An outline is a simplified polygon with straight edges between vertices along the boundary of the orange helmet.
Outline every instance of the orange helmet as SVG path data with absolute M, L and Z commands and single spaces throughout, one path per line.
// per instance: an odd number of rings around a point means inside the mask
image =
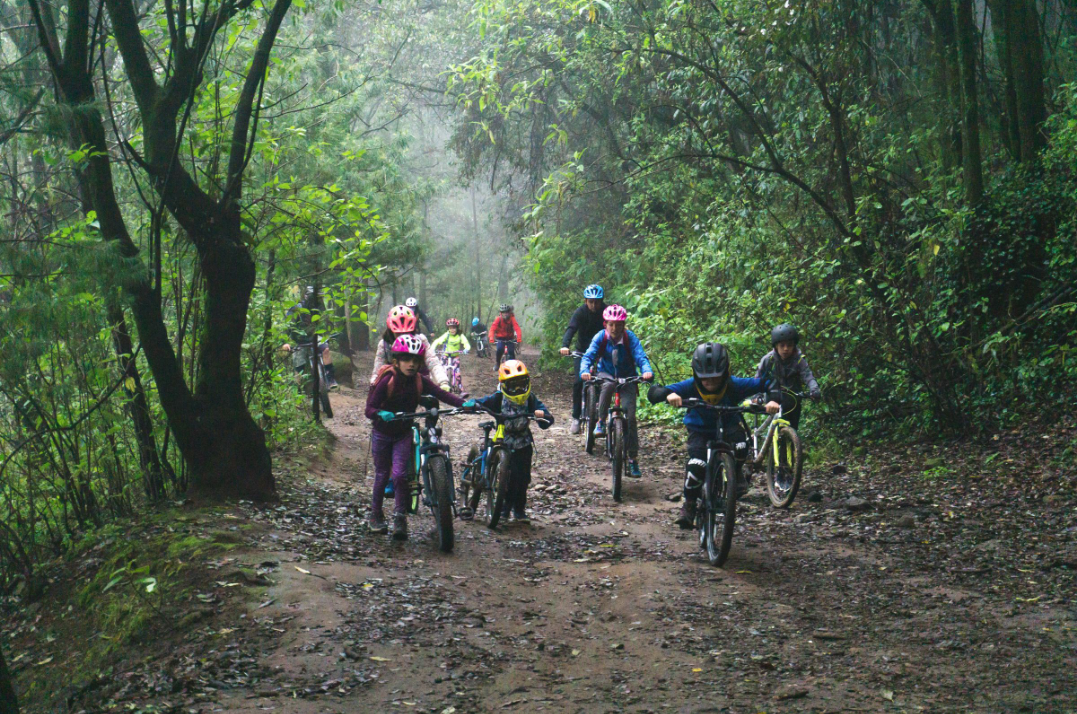
M 526 403 L 531 391 L 531 382 L 528 370 L 520 360 L 508 360 L 500 366 L 498 374 L 500 390 L 504 396 L 514 403 L 520 405 Z

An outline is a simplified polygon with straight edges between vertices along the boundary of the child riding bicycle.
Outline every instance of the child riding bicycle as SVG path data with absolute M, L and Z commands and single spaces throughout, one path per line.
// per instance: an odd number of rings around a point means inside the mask
M 562 341 L 560 353 L 563 357 L 571 354 L 570 345 L 574 335 L 577 341 L 577 352 L 583 353 L 594 338 L 604 327 L 602 315 L 605 309 L 603 287 L 593 283 L 584 289 L 584 304 L 578 307 L 571 317 Z M 583 397 L 583 380 L 579 377 L 580 365 L 580 358 L 575 358 L 576 379 L 573 388 L 572 422 L 570 426 L 570 434 L 579 434 Z
M 807 361 L 799 348 L 799 333 L 793 325 L 786 323 L 773 328 L 771 334 L 773 350 L 763 357 L 758 366 L 756 378 L 765 379 L 776 389 L 800 392 L 807 388 L 811 399 L 816 400 L 821 397 L 821 392 Z M 802 403 L 798 400 L 792 408 L 783 412 L 783 418 L 787 420 L 794 429 L 798 429 Z
M 581 360 L 579 378 L 586 381 L 592 380 L 591 369 L 597 363 L 598 377 L 607 379 L 633 377 L 637 375 L 637 369 L 642 372 L 642 380 L 647 381 L 653 380 L 653 369 L 639 339 L 632 331 L 626 328 L 627 312 L 621 305 L 610 305 L 603 312 L 605 329 L 595 335 Z M 604 382 L 599 393 L 594 433 L 596 437 L 605 436 L 605 416 L 615 392 L 620 392 L 622 409 L 626 418 L 626 444 L 629 456 L 629 475 L 634 478 L 640 478 L 642 474 L 638 462 L 638 434 L 636 420 L 638 389 L 635 384 L 620 386 L 612 382 Z
M 386 322 L 387 327 L 376 350 L 370 384 L 374 385 L 383 370 L 391 361 L 392 346 L 399 337 L 405 335 L 415 335 L 429 347 L 428 338 L 417 331 L 417 317 L 412 309 L 402 305 L 397 305 L 390 309 Z M 426 350 L 425 360 L 420 367 L 420 374 L 428 376 L 444 390 L 448 391 L 450 387 L 449 380 L 444 367 L 431 350 Z
M 539 427 L 545 430 L 553 424 L 554 418 L 544 404 L 531 390 L 531 379 L 527 368 L 522 361 L 509 360 L 499 367 L 499 391 L 491 395 L 463 403 L 465 408 L 482 407 L 495 413 L 507 416 L 527 414 L 547 421 L 538 421 Z M 516 420 L 508 419 L 505 423 L 504 441 L 513 448 L 510 464 L 511 482 L 508 496 L 505 501 L 503 517 L 507 516 L 510 509 L 512 517 L 517 523 L 526 524 L 530 522 L 526 512 L 526 497 L 531 478 L 531 468 L 534 442 L 529 420 L 523 419 Z M 471 515 L 469 511 L 460 515 L 466 519 Z
M 386 533 L 388 529 L 384 518 L 383 501 L 386 484 L 391 479 L 394 486 L 394 510 L 393 539 L 407 540 L 407 515 L 409 466 L 413 447 L 411 427 L 407 422 L 391 421 L 396 412 L 413 412 L 418 405 L 420 396 L 426 394 L 432 395 L 442 402 L 458 407 L 464 403 L 462 399 L 441 389 L 419 371 L 427 350 L 426 342 L 417 335 L 406 334 L 397 338 L 392 345 L 389 365 L 383 366 L 368 394 L 365 410 L 366 417 L 372 420 L 372 449 L 375 471 L 369 526 L 373 533 Z
M 768 382 L 764 379 L 735 377 L 730 375 L 728 352 L 723 344 L 710 342 L 697 345 L 692 358 L 693 378 L 665 386 L 651 386 L 646 397 L 653 405 L 663 401 L 680 408 L 683 398 L 698 398 L 713 406 L 734 406 L 745 399 L 767 390 Z M 683 422 L 688 431 L 686 475 L 683 490 L 683 501 L 676 523 L 682 529 L 692 529 L 695 520 L 696 506 L 705 477 L 708 440 L 714 438 L 719 415 L 716 411 L 700 407 L 687 409 Z M 732 444 L 746 443 L 747 437 L 743 430 L 740 416 L 736 414 L 721 415 L 727 440 Z M 768 413 L 777 413 L 780 405 L 771 399 L 765 406 Z M 747 489 L 739 472 L 740 462 L 738 459 L 738 491 Z
M 438 354 L 446 354 L 446 368 L 454 370 L 455 375 L 459 380 L 459 359 L 457 354 L 462 353 L 466 354 L 470 351 L 471 346 L 468 340 L 460 331 L 460 321 L 455 318 L 450 318 L 446 321 L 447 331 L 431 343 L 431 348 Z M 457 387 L 462 391 L 462 383 L 452 386 Z M 450 373 L 450 377 L 455 376 Z
M 496 349 L 495 370 L 499 369 L 502 357 L 507 351 L 509 359 L 516 359 L 516 344 L 523 342 L 521 329 L 514 316 L 511 305 L 504 304 L 499 307 L 499 315 L 490 326 L 490 334 L 496 342 Z

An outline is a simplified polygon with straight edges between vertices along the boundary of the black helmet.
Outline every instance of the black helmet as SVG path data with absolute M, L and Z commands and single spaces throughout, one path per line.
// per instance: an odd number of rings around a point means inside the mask
M 772 339 L 772 348 L 779 342 L 788 341 L 798 344 L 799 340 L 799 334 L 795 327 L 791 324 L 785 323 L 773 328 L 771 335 Z
M 694 375 L 697 379 L 714 378 L 726 378 L 729 373 L 729 358 L 727 350 L 721 343 L 708 342 L 697 345 L 692 358 L 692 367 Z

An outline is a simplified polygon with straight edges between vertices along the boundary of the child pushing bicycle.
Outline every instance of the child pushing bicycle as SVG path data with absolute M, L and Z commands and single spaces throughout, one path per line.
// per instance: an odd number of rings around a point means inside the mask
M 765 379 L 776 389 L 800 392 L 807 388 L 810 398 L 817 401 L 821 396 L 821 392 L 807 361 L 799 348 L 799 333 L 792 324 L 780 324 L 771 331 L 773 349 L 763 357 L 758 366 L 756 378 Z M 798 399 L 792 408 L 784 411 L 783 416 L 794 429 L 798 429 L 801 412 L 801 403 Z
M 493 394 L 463 403 L 465 409 L 481 408 L 508 418 L 503 420 L 505 443 L 512 448 L 509 466 L 511 474 L 510 490 L 504 504 L 502 517 L 508 517 L 510 509 L 513 520 L 524 525 L 530 522 L 526 512 L 527 490 L 530 484 L 534 440 L 530 428 L 530 420 L 526 418 L 512 419 L 512 415 L 531 416 L 544 421 L 538 421 L 540 428 L 547 429 L 553 424 L 554 418 L 542 401 L 532 392 L 530 375 L 524 363 L 518 360 L 508 360 L 499 367 L 499 390 Z M 466 519 L 470 513 L 460 514 Z
M 405 334 L 396 338 L 390 352 L 390 364 L 381 368 L 367 397 L 365 414 L 372 422 L 372 449 L 375 473 L 369 524 L 371 532 L 385 534 L 388 530 L 383 511 L 384 490 L 390 478 L 394 486 L 394 508 L 393 539 L 407 540 L 407 506 L 409 495 L 408 474 L 413 447 L 411 426 L 406 422 L 393 419 L 395 412 L 415 412 L 421 395 L 432 395 L 442 402 L 458 407 L 463 405 L 462 399 L 443 390 L 419 371 L 426 353 L 426 342 L 417 335 Z
M 697 398 L 712 406 L 733 406 L 750 397 L 767 390 L 769 383 L 766 379 L 733 377 L 730 373 L 728 351 L 723 344 L 709 342 L 698 345 L 692 357 L 692 378 L 664 386 L 651 386 L 647 398 L 653 405 L 664 401 L 674 407 L 680 407 L 684 398 Z M 683 501 L 676 523 L 681 529 L 690 530 L 695 522 L 697 500 L 700 496 L 706 469 L 707 443 L 714 433 L 718 424 L 716 419 L 723 418 L 722 427 L 730 436 L 728 440 L 735 444 L 747 441 L 739 414 L 722 414 L 710 409 L 695 407 L 687 410 L 683 422 L 688 431 L 686 476 L 683 488 Z M 780 404 L 772 399 L 765 404 L 767 413 L 773 414 L 779 412 Z M 747 488 L 738 472 L 738 490 Z

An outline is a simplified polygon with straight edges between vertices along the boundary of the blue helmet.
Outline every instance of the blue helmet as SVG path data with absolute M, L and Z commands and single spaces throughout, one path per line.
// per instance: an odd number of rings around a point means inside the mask
M 472 326 L 476 326 L 479 325 L 480 321 L 476 316 L 471 322 Z
M 604 296 L 604 292 L 602 286 L 595 284 L 593 284 L 586 287 L 584 291 L 584 299 L 602 299 Z

